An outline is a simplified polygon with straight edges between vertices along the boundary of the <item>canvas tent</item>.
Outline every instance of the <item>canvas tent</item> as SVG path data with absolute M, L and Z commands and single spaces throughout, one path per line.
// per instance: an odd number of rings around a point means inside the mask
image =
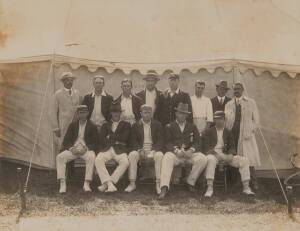
M 290 169 L 289 157 L 291 153 L 299 151 L 300 125 L 298 106 L 300 98 L 300 80 L 297 76 L 300 71 L 300 2 L 296 0 L 243 0 L 214 0 L 190 0 L 184 1 L 164 0 L 124 0 L 120 1 L 90 0 L 85 1 L 73 0 L 30 0 L 26 1 L 10 0 L 0 0 L 0 86 L 1 102 L 0 119 L 0 157 L 8 159 L 26 162 L 30 161 L 35 139 L 37 143 L 32 160 L 36 167 L 55 168 L 55 153 L 53 145 L 54 140 L 47 117 L 51 95 L 60 87 L 59 76 L 64 70 L 71 70 L 78 77 L 75 86 L 83 95 L 91 90 L 90 76 L 101 73 L 106 77 L 106 88 L 114 97 L 119 94 L 119 82 L 123 77 L 133 78 L 135 92 L 143 87 L 142 75 L 149 69 L 155 69 L 162 76 L 158 86 L 162 89 L 167 87 L 166 73 L 171 70 L 180 74 L 182 89 L 192 94 L 194 81 L 202 78 L 207 84 L 206 94 L 211 97 L 215 94 L 215 83 L 222 79 L 226 80 L 231 84 L 236 81 L 242 81 L 246 86 L 248 95 L 256 100 L 260 111 L 262 131 L 270 148 L 277 169 Z M 262 169 L 272 169 L 266 148 L 259 133 L 257 137 L 262 158 Z

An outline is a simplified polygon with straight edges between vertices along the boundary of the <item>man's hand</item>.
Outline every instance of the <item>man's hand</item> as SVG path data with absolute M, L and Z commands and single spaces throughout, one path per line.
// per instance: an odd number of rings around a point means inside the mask
M 76 148 L 74 146 L 70 148 L 69 151 L 72 152 L 73 155 L 76 155 Z
M 142 149 L 139 149 L 138 151 L 141 159 L 145 159 L 146 158 L 145 153 L 146 152 Z
M 233 155 L 232 154 L 228 154 L 227 156 L 226 154 L 226 160 L 227 162 L 231 162 L 233 159 Z
M 184 151 L 185 157 L 186 158 L 191 158 L 194 152 L 192 152 L 194 151 L 190 149 L 186 151 Z
M 54 132 L 57 137 L 61 137 L 61 130 L 59 129 L 57 130 L 54 131 Z
M 183 151 L 178 149 L 179 150 L 175 153 L 178 158 L 184 158 L 185 154 Z

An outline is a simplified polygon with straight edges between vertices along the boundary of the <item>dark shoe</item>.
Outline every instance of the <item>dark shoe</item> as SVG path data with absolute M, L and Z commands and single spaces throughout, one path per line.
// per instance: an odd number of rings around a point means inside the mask
M 189 192 L 194 193 L 198 191 L 196 189 L 195 186 L 193 186 L 187 183 L 187 185 L 186 185 Z
M 168 187 L 167 186 L 163 186 L 161 189 L 161 193 L 160 193 L 158 198 L 159 200 L 163 200 L 166 196 L 168 191 Z

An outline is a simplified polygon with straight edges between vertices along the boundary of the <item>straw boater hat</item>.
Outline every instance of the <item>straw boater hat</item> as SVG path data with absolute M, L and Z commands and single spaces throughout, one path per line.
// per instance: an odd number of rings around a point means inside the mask
M 160 80 L 156 71 L 154 70 L 150 70 L 148 71 L 147 71 L 146 75 L 143 79 L 143 80 L 152 79 L 156 79 L 154 80 L 159 81 Z
M 147 110 L 152 110 L 152 107 L 150 105 L 144 104 L 140 107 L 140 111 Z
M 72 72 L 63 72 L 60 78 L 61 81 L 65 79 L 70 78 L 75 79 L 76 78 L 73 74 Z
M 87 106 L 85 105 L 78 105 L 77 108 L 77 112 L 88 112 L 89 111 Z
M 175 72 L 171 72 L 169 75 L 168 79 L 179 79 L 179 75 L 174 73 Z
M 216 87 L 225 88 L 223 89 L 229 90 L 230 88 L 229 89 L 227 81 L 221 80 L 220 82 L 216 84 Z
M 218 119 L 225 118 L 225 113 L 222 111 L 216 111 L 214 114 L 214 119 Z
M 188 114 L 192 113 L 188 110 L 188 104 L 187 104 L 180 102 L 176 108 L 175 109 L 176 111 Z
M 93 77 L 93 81 L 94 80 L 98 78 L 103 80 L 104 82 L 104 76 L 100 75 L 96 75 Z

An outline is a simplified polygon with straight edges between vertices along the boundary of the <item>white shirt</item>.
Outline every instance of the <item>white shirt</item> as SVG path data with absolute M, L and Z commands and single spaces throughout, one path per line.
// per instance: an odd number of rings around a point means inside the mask
M 68 89 L 64 87 L 65 92 L 66 91 L 68 95 L 72 96 L 73 94 L 73 89 L 71 88 L 72 89 Z M 71 94 L 69 93 L 71 90 Z
M 95 92 L 92 94 L 92 97 L 94 97 L 94 107 L 93 111 L 91 115 L 91 121 L 97 125 L 101 125 L 100 126 L 104 123 L 105 119 L 102 113 L 101 106 L 102 106 L 101 104 L 102 100 L 102 96 L 106 96 L 106 94 L 103 90 L 101 94 L 102 95 L 96 95 Z
M 146 91 L 146 104 L 152 107 L 152 112 L 154 112 L 156 107 L 155 102 L 157 95 L 156 90 L 154 89 L 151 91 L 150 92 L 147 88 Z
M 112 131 L 115 132 L 118 126 L 119 122 L 118 120 L 118 122 L 112 121 Z
M 122 116 L 121 114 L 122 119 L 127 120 L 134 119 L 135 117 L 133 113 L 132 104 L 132 96 L 128 97 L 124 97 L 122 94 L 121 100 Z
M 193 118 L 202 118 L 206 119 L 207 122 L 213 122 L 213 112 L 211 100 L 208 97 L 204 96 L 198 97 L 195 95 L 194 94 L 191 98 L 192 105 L 193 111 Z
M 172 92 L 170 88 L 169 88 L 167 90 L 168 95 L 169 93 L 172 98 L 174 95 L 175 94 L 179 94 L 180 89 L 178 87 L 175 92 L 173 90 Z
M 223 152 L 224 144 L 223 137 L 223 133 L 224 129 L 216 129 L 217 133 L 217 143 L 214 150 L 218 153 L 222 153 Z
M 180 128 L 181 132 L 183 132 L 185 128 L 186 124 L 186 120 L 184 123 L 179 123 L 176 119 L 176 121 Z
M 81 144 L 85 145 L 84 136 L 86 125 L 86 120 L 84 124 L 81 124 L 79 121 L 79 128 L 77 140 L 76 139 L 75 145 L 79 143 L 83 143 Z
M 225 100 L 225 96 L 222 97 L 218 96 L 217 97 L 220 104 L 223 104 Z

